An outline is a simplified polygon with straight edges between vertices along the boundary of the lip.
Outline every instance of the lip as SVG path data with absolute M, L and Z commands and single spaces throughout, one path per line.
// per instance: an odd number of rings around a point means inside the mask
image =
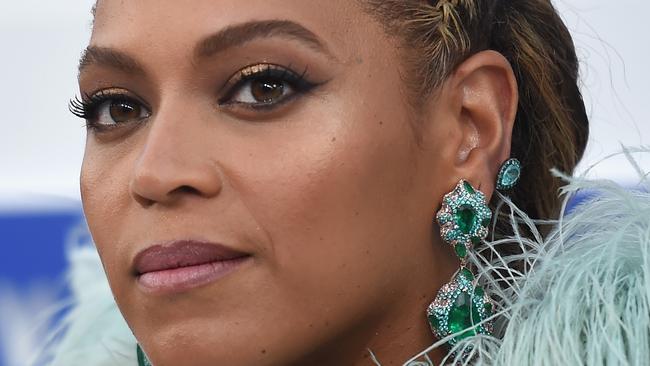
M 181 240 L 162 244 L 156 244 L 137 254 L 133 262 L 133 271 L 137 278 L 138 283 L 144 292 L 154 294 L 166 294 L 183 292 L 219 280 L 238 268 L 251 257 L 250 254 L 231 249 L 221 244 L 189 240 Z

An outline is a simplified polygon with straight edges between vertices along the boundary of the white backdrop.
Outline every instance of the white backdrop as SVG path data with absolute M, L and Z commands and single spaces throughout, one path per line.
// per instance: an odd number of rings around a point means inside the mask
M 78 179 L 85 135 L 82 121 L 75 118 L 67 111 L 67 102 L 76 92 L 76 67 L 78 58 L 89 37 L 91 0 L 19 1 L 0 0 L 0 43 L 2 50 L 0 61 L 0 200 L 0 207 L 20 208 L 32 204 L 40 205 L 79 200 Z M 647 66 L 650 59 L 650 24 L 647 20 L 650 3 L 639 0 L 563 0 L 555 1 L 574 35 L 582 63 L 583 89 L 592 121 L 592 132 L 586 158 L 580 167 L 581 171 L 606 155 L 620 150 L 621 144 L 634 145 L 648 144 L 650 125 L 645 107 L 649 104 L 650 73 Z M 635 175 L 629 166 L 618 158 L 599 165 L 591 175 L 610 178 L 625 184 L 633 184 Z M 650 170 L 650 161 L 646 158 L 640 162 L 645 169 Z

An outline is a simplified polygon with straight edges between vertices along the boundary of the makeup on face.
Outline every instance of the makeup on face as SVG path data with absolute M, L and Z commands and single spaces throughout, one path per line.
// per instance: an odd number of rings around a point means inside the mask
M 420 230 L 413 225 L 430 220 L 429 202 L 404 197 L 429 190 L 423 175 L 436 169 L 419 169 L 414 156 L 409 104 L 403 102 L 398 54 L 378 23 L 350 1 L 272 0 L 194 0 L 191 7 L 185 2 L 149 0 L 126 2 L 103 0 L 98 8 L 93 37 L 80 65 L 80 96 L 70 104 L 72 112 L 86 120 L 88 134 L 81 179 L 84 210 L 117 303 L 139 343 L 155 364 L 185 364 L 190 351 L 197 364 L 260 365 L 311 364 L 310 353 L 326 344 L 343 345 L 361 333 L 374 337 L 379 309 L 388 309 L 385 293 L 402 294 L 411 285 L 414 271 L 395 260 L 395 252 L 416 253 L 409 264 L 426 280 L 436 276 L 430 263 L 431 246 L 420 244 L 430 239 L 430 230 Z M 401 327 L 385 333 L 386 343 Z
M 140 288 L 145 294 L 168 295 L 182 292 L 217 281 L 237 269 L 251 259 L 250 255 L 217 243 L 188 240 L 178 240 L 163 244 L 156 244 L 138 253 L 133 262 L 133 270 Z

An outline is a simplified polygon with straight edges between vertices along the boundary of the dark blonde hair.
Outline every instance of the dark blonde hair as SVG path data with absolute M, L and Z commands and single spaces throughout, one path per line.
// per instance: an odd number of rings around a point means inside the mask
M 544 219 L 557 217 L 560 204 L 558 193 L 561 182 L 549 172 L 554 167 L 566 173 L 572 173 L 586 146 L 588 135 L 588 119 L 578 83 L 578 60 L 570 33 L 549 0 L 363 0 L 368 12 L 379 19 L 388 34 L 396 36 L 402 45 L 408 82 L 417 93 L 431 93 L 466 59 L 481 50 L 494 50 L 504 55 L 511 64 L 518 82 L 520 97 L 512 142 L 512 156 L 520 160 L 524 168 L 520 182 L 510 195 L 515 204 L 533 218 Z

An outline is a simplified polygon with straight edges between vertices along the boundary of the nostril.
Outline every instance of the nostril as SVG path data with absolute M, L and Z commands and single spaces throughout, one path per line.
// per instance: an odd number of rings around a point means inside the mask
M 172 192 L 175 193 L 181 193 L 192 194 L 201 195 L 201 192 L 197 189 L 191 186 L 187 185 L 184 185 L 177 188 Z
M 134 194 L 133 197 L 137 203 L 138 202 L 142 207 L 146 208 L 154 204 L 156 202 L 155 201 L 142 196 L 138 194 Z

